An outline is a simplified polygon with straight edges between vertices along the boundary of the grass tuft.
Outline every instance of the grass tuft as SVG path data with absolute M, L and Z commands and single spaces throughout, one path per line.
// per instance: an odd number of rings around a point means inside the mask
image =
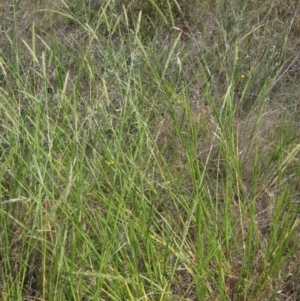
M 300 150 L 298 126 L 299 120 L 299 55 L 300 7 L 298 1 L 290 0 L 283 4 L 278 1 L 175 1 L 92 1 L 75 0 L 35 1 L 26 0 L 1 4 L 0 75 L 0 294 L 0 300 L 190 300 L 299 300 L 299 202 Z

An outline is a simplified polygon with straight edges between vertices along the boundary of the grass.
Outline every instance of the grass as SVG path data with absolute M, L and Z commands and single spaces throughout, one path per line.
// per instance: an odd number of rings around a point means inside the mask
M 299 300 L 299 191 L 300 161 L 299 126 L 299 57 L 300 7 L 297 1 L 201 1 L 139 1 L 81 1 L 26 1 L 2 4 L 0 54 L 0 184 L 0 300 L 257 300 Z

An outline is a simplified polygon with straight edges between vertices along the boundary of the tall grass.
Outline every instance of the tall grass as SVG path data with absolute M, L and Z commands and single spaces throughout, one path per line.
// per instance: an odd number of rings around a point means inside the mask
M 0 300 L 299 300 L 299 153 L 298 62 L 299 4 L 295 1 L 270 7 L 264 2 L 217 1 L 214 6 L 208 1 L 164 1 L 104 1 L 101 6 L 95 1 L 56 1 L 15 3 L 8 8 L 4 19 L 0 61 L 0 106 L 1 110 L 0 171 L 0 240 Z

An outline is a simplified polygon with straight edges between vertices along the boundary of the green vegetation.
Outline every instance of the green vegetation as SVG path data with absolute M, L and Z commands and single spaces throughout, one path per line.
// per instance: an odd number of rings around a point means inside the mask
M 296 0 L 228 0 L 168 0 L 162 1 L 76 0 L 14 1 L 1 4 L 0 77 L 0 300 L 75 300 L 150 301 L 225 300 L 300 300 L 300 244 L 299 238 L 300 153 L 299 106 L 300 84 L 300 3 Z

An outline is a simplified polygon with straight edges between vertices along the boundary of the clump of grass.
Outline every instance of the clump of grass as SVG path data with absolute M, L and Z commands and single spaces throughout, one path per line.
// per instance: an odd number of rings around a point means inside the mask
M 246 3 L 218 1 L 214 7 L 204 1 L 198 8 L 207 24 L 199 24 L 197 2 L 166 1 L 162 4 L 152 1 L 106 1 L 100 6 L 97 1 L 58 1 L 33 4 L 29 1 L 14 4 L 3 22 L 4 35 L 0 61 L 1 136 L 0 145 L 0 215 L 1 228 L 0 271 L 0 300 L 232 300 L 298 300 L 299 257 L 299 161 L 297 87 L 297 63 L 299 7 L 296 1 L 291 1 L 281 9 L 274 4 L 269 10 L 265 2 Z M 278 19 L 290 25 L 281 28 Z

